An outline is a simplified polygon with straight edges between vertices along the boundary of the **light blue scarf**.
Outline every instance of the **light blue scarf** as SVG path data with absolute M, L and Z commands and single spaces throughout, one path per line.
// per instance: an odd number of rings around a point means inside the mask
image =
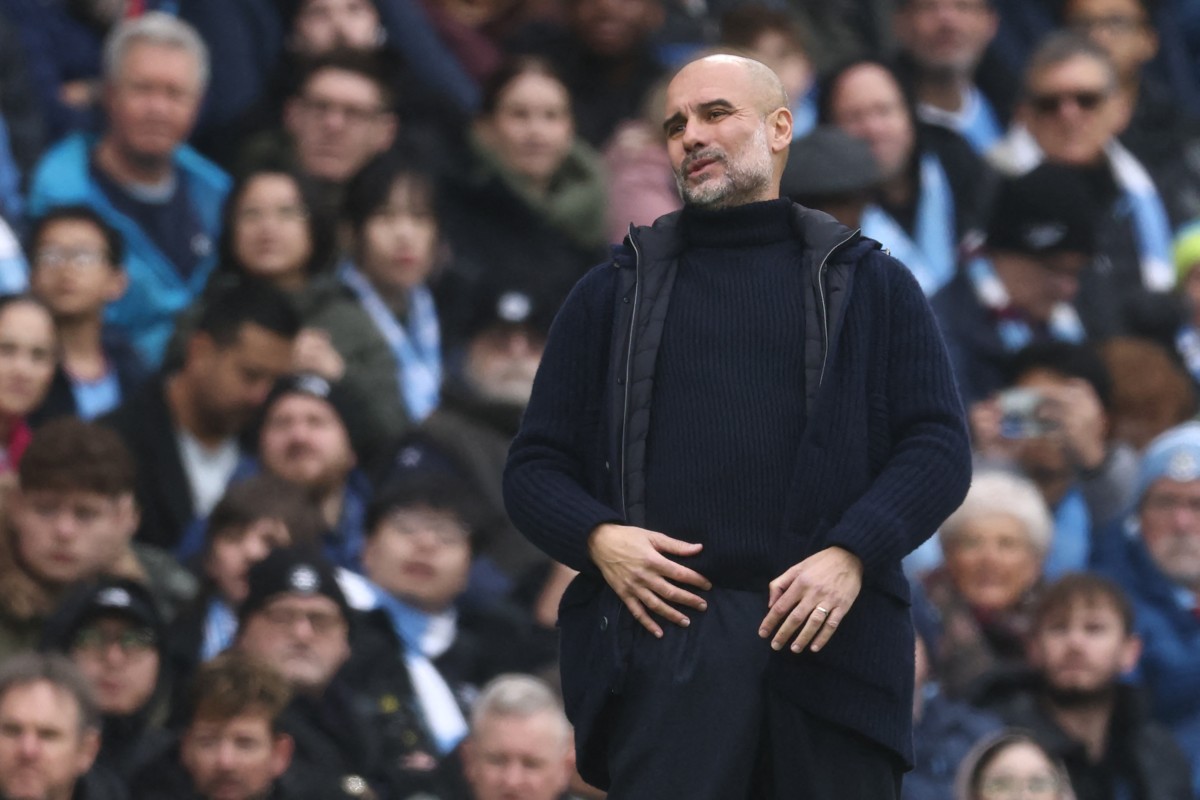
M 1011 299 L 989 260 L 978 256 L 967 265 L 967 276 L 971 282 L 977 298 L 984 307 L 1000 316 L 997 326 L 997 332 L 1006 350 L 1010 352 L 1016 352 L 1032 342 L 1034 338 L 1034 333 L 1028 322 L 1019 317 L 1005 314 L 1011 307 Z M 1050 336 L 1057 341 L 1082 342 L 1086 337 L 1086 332 L 1074 307 L 1066 303 L 1059 303 L 1052 311 L 1048 326 Z
M 925 104 L 919 105 L 918 116 L 922 121 L 950 129 L 963 137 L 977 154 L 984 155 L 1003 138 L 1004 132 L 990 103 L 977 87 L 971 86 L 964 95 L 961 111 L 951 112 Z
M 1114 179 L 1122 193 L 1117 211 L 1131 215 L 1139 254 L 1139 263 L 1143 287 L 1152 291 L 1169 291 L 1175 283 L 1171 246 L 1172 234 L 1170 223 L 1157 188 L 1146 169 L 1118 140 L 1113 139 L 1104 149 Z M 1024 126 L 1018 125 L 1012 129 L 1004 142 L 993 151 L 992 156 L 1002 170 L 1016 174 L 1024 174 L 1039 165 L 1044 159 L 1044 155 L 1031 133 Z
M 1156 291 L 1167 291 L 1173 288 L 1176 278 L 1172 255 L 1172 229 L 1158 190 L 1146 170 L 1128 150 L 1118 145 L 1107 149 L 1113 174 L 1123 193 L 1121 210 L 1132 214 L 1144 287 Z
M 425 725 L 441 755 L 450 753 L 468 733 L 467 723 L 451 688 L 422 649 L 422 643 L 430 621 L 429 615 L 402 602 L 378 587 L 374 587 L 378 605 L 388 615 L 394 629 L 404 645 L 404 658 Z
M 201 660 L 207 662 L 221 653 L 231 645 L 236 635 L 238 624 L 237 618 L 227 603 L 216 597 L 210 600 L 204 624 L 203 635 L 200 651 Z
M 954 276 L 957 257 L 956 226 L 953 196 L 946 174 L 938 158 L 932 154 L 923 154 L 920 160 L 920 182 L 915 227 L 915 239 L 890 215 L 877 205 L 868 206 L 862 215 L 861 227 L 863 234 L 878 241 L 912 272 L 926 295 L 931 297 Z
M 438 406 L 442 374 L 439 321 L 431 292 L 423 285 L 415 287 L 409 293 L 409 325 L 402 325 L 369 281 L 350 262 L 343 262 L 338 269 L 339 278 L 356 294 L 362 306 L 392 350 L 398 365 L 397 381 L 410 419 L 414 422 L 422 421 Z
M 1054 533 L 1043 567 L 1043 573 L 1048 580 L 1053 580 L 1067 573 L 1087 569 L 1091 555 L 1091 521 L 1090 512 L 1080 489 L 1076 486 L 1068 492 L 1054 510 Z

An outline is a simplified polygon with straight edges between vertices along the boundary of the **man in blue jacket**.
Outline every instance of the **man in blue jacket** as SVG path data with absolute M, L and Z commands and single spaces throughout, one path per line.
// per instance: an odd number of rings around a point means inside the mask
M 824 215 L 779 199 L 779 185 L 793 129 L 780 79 L 758 61 L 714 55 L 684 66 L 668 87 L 664 129 L 685 208 L 631 234 L 612 262 L 593 269 L 575 288 L 555 322 L 505 477 L 506 506 L 518 527 L 551 556 L 580 572 L 560 604 L 563 691 L 575 730 L 582 777 L 609 790 L 609 798 L 896 798 L 901 771 L 910 765 L 914 641 L 900 559 L 927 538 L 961 500 L 969 483 L 970 455 L 961 404 L 938 328 L 912 274 L 873 243 Z
M 208 76 L 208 54 L 202 41 L 189 25 L 162 13 L 150 13 L 117 26 L 106 41 L 104 105 L 109 128 L 97 139 L 81 133 L 67 137 L 46 154 L 32 175 L 28 212 L 35 218 L 56 205 L 86 205 L 94 209 L 122 235 L 127 251 L 128 292 L 108 307 L 107 320 L 129 338 L 147 366 L 157 366 L 174 325 L 174 317 L 200 293 L 215 262 L 215 242 L 229 179 L 220 169 L 184 144 L 198 113 Z

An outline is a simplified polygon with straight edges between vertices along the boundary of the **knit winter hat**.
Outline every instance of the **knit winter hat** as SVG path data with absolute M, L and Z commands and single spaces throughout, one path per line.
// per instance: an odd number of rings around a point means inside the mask
M 361 460 L 366 460 L 374 446 L 368 424 L 369 417 L 359 396 L 343 385 L 312 373 L 300 373 L 282 377 L 276 382 L 260 410 L 260 419 L 265 422 L 272 408 L 280 399 L 295 394 L 305 395 L 326 402 L 338 417 L 346 431 L 352 448 Z
M 1187 422 L 1165 432 L 1150 443 L 1142 459 L 1137 478 L 1135 498 L 1135 505 L 1140 504 L 1150 485 L 1163 477 L 1182 482 L 1200 479 L 1200 422 Z
M 350 610 L 346 599 L 338 583 L 333 569 L 325 559 L 317 554 L 300 548 L 289 547 L 274 550 L 263 560 L 252 566 L 248 574 L 249 594 L 238 610 L 239 628 L 253 614 L 260 610 L 270 601 L 282 594 L 298 594 L 307 596 L 322 595 L 334 601 L 338 606 L 344 618 L 349 622 Z

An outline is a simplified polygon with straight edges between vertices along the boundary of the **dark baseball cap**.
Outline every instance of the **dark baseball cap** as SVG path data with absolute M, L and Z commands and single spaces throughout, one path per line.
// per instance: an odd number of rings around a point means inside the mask
M 1033 256 L 1067 252 L 1091 255 L 1096 252 L 1097 226 L 1102 212 L 1089 191 L 1086 181 L 1077 169 L 1064 165 L 1045 163 L 1022 175 L 1001 181 L 994 199 L 987 229 L 987 249 L 1015 252 Z

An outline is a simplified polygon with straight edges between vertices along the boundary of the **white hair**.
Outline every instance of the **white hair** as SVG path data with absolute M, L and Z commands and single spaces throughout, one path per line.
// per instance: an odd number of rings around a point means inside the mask
M 1005 515 L 1016 519 L 1021 525 L 1035 550 L 1043 555 L 1048 550 L 1053 533 L 1053 521 L 1042 495 L 1032 481 L 1022 475 L 1006 470 L 991 468 L 976 471 L 970 489 L 962 504 L 942 525 L 939 534 L 943 549 L 950 547 L 966 525 L 979 518 Z
M 564 746 L 570 741 L 571 728 L 558 697 L 546 682 L 530 675 L 512 673 L 498 676 L 484 686 L 472 710 L 471 719 L 471 729 L 476 730 L 484 719 L 495 717 L 517 717 L 526 718 L 541 714 L 550 715 L 561 730 Z
M 200 85 L 202 89 L 207 86 L 210 72 L 210 66 L 208 49 L 200 35 L 190 24 L 164 12 L 149 12 L 141 16 L 122 22 L 109 34 L 104 43 L 103 66 L 106 79 L 111 80 L 118 74 L 131 46 L 142 43 L 186 51 L 195 58 Z

